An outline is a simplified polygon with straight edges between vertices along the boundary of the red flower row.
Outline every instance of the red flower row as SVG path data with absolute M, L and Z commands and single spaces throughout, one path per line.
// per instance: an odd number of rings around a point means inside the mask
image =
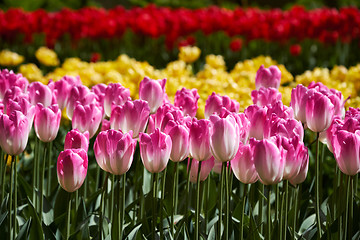
M 359 9 L 351 7 L 342 8 L 338 10 L 326 8 L 311 10 L 306 10 L 302 7 L 296 6 L 289 10 L 283 11 L 279 9 L 263 10 L 252 8 L 246 9 L 238 8 L 234 10 L 230 10 L 213 6 L 212 7 L 192 10 L 183 8 L 175 9 L 150 5 L 144 9 L 136 7 L 128 10 L 122 7 L 117 7 L 109 10 L 90 8 L 75 10 L 64 9 L 58 12 L 47 12 L 43 10 L 39 10 L 32 12 L 25 12 L 19 9 L 11 9 L 5 12 L 0 10 L 0 37 L 10 39 L 20 33 L 24 33 L 26 41 L 31 41 L 34 33 L 45 33 L 47 44 L 51 45 L 68 32 L 74 41 L 83 38 L 92 38 L 90 39 L 121 37 L 126 30 L 131 29 L 134 33 L 155 38 L 165 36 L 169 48 L 182 37 L 188 36 L 198 31 L 208 34 L 223 30 L 229 36 L 242 36 L 248 40 L 259 39 L 283 42 L 293 39 L 300 41 L 304 39 L 316 39 L 322 42 L 331 44 L 339 40 L 347 42 L 360 37 L 360 13 Z

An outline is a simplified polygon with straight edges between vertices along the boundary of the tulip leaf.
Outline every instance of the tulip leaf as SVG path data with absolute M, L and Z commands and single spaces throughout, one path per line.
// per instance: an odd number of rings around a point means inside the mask
M 139 224 L 135 225 L 131 230 L 130 228 L 130 233 L 127 235 L 127 239 L 132 240 L 133 240 L 137 239 L 138 233 L 138 232 L 140 229 L 142 225 L 140 222 Z
M 20 229 L 20 230 L 16 238 L 16 240 L 27 239 L 28 234 L 29 236 L 30 227 L 32 222 L 32 218 L 30 217 L 22 226 Z
M 18 174 L 17 177 L 18 175 L 18 180 L 19 186 L 21 186 L 25 192 L 27 196 L 32 196 L 33 191 L 33 187 L 30 186 L 24 178 L 22 174 Z
M 85 202 L 83 198 L 81 198 L 80 203 L 78 207 L 78 211 L 76 213 L 76 229 L 72 235 L 73 236 L 75 236 L 75 239 L 81 240 L 82 239 L 90 239 L 89 224 L 89 222 L 91 215 L 88 216 L 87 213 Z
M 5 222 L 4 221 L 6 218 L 8 214 L 8 211 L 6 211 L 0 215 L 0 226 L 3 226 L 1 225 Z
M 35 209 L 31 202 L 29 198 L 27 196 L 27 198 L 29 205 L 30 211 L 30 215 L 33 220 L 31 225 L 32 225 L 31 229 L 30 230 L 30 239 L 35 239 L 40 240 L 44 239 L 44 235 L 43 231 L 42 226 L 39 219 Z

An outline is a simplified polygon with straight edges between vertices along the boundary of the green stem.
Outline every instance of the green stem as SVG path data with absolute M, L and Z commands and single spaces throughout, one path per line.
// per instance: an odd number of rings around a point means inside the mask
M 190 160 L 189 167 L 187 173 L 188 174 L 187 177 L 186 189 L 187 189 L 186 195 L 185 214 L 184 214 L 186 221 L 185 219 L 185 223 L 186 225 L 184 226 L 189 226 L 188 217 L 189 200 L 190 188 L 190 173 L 193 159 L 191 157 Z
M 262 193 L 260 194 L 259 195 L 259 214 L 258 225 L 260 225 L 260 231 L 262 235 L 263 233 L 263 213 L 264 197 L 263 199 L 264 191 L 264 185 L 262 183 L 258 183 L 260 184 L 260 190 L 258 190 Z
M 11 162 L 10 177 L 10 190 L 9 207 L 9 236 L 11 236 L 12 227 L 13 221 L 12 222 L 13 215 L 13 211 L 12 213 L 13 207 L 12 205 L 13 201 L 13 178 L 14 162 Z M 12 239 L 14 239 L 13 236 L 9 238 Z
M 0 147 L 0 161 L 1 159 L 0 164 L 0 185 L 2 186 L 6 183 L 3 181 L 3 177 L 2 177 L 5 171 L 4 168 L 4 160 L 3 156 L 4 157 L 3 152 Z M 2 192 L 1 194 L 1 200 L 5 199 L 4 198 L 4 196 Z
M 17 160 L 15 156 L 12 156 L 12 162 L 14 162 L 14 210 L 13 227 L 13 236 L 14 240 L 16 238 L 17 228 Z
M 288 217 L 288 210 L 289 206 L 288 208 L 289 202 L 289 186 L 288 188 L 289 184 L 289 182 L 287 179 L 285 182 L 285 209 L 284 214 L 285 212 L 284 217 L 284 240 L 286 240 L 287 236 Z
M 33 167 L 33 184 L 32 182 L 33 190 L 33 196 L 32 200 L 35 207 L 36 209 L 36 186 L 37 182 L 36 181 L 37 177 L 36 177 L 38 172 L 37 170 L 38 162 L 37 164 L 38 158 L 37 159 L 38 147 L 38 140 L 36 137 L 35 142 L 34 150 Z
M 322 234 L 321 226 L 320 213 L 320 198 L 319 194 L 320 188 L 319 190 L 320 178 L 320 169 L 319 162 L 320 164 L 319 151 L 319 133 L 317 133 L 316 153 L 316 186 L 315 191 L 316 191 L 315 195 L 316 203 L 316 219 L 318 231 L 318 238 L 320 238 L 321 240 Z
M 121 199 L 121 204 L 119 220 L 120 240 L 121 239 L 123 238 L 124 226 L 125 206 L 125 199 L 126 181 L 126 173 L 125 173 L 121 176 L 122 180 L 122 184 Z M 120 178 L 119 180 L 118 187 L 119 193 L 120 195 Z
M 200 215 L 200 179 L 201 167 L 202 163 L 201 160 L 198 164 L 197 181 L 197 187 L 196 204 L 196 212 L 195 229 L 195 239 L 198 240 L 199 238 L 199 233 Z
M 47 147 L 47 143 L 44 151 L 44 155 L 42 161 L 41 175 L 40 182 L 40 202 L 39 215 L 40 223 L 42 223 L 42 218 L 43 206 L 44 190 L 44 186 L 45 168 L 47 152 L 48 148 Z
M 248 184 L 245 184 L 244 187 L 243 197 L 242 201 L 242 205 L 240 206 L 242 206 L 241 210 L 242 208 L 240 223 L 240 240 L 241 240 L 245 239 L 243 238 L 244 236 L 243 232 L 244 228 L 244 218 L 246 202 L 247 192 L 248 188 Z
M 353 234 L 352 236 L 353 222 L 353 207 L 354 191 L 354 176 L 350 176 L 350 200 L 349 205 L 350 203 L 349 212 L 349 235 L 352 240 Z
M 75 206 L 76 212 L 78 210 L 79 202 L 79 192 L 77 189 L 75 192 Z
M 37 137 L 36 139 L 37 143 L 36 164 L 37 164 L 36 169 L 36 184 L 35 184 L 37 192 L 36 201 L 36 209 L 38 213 L 40 208 L 39 204 L 40 201 L 38 195 L 39 197 L 40 191 L 40 176 L 41 172 L 40 159 L 41 155 L 40 154 L 40 150 L 42 143 Z
M 4 156 L 1 157 L 1 163 L 3 164 L 2 171 L 3 171 L 2 174 L 1 179 L 2 177 L 2 181 L 1 194 L 3 200 L 5 197 L 5 181 L 7 166 L 7 161 L 6 163 L 7 159 L 8 155 L 6 154 L 5 153 L 5 158 L 6 160 L 4 160 Z
M 296 186 L 294 192 L 294 200 L 295 202 L 294 207 L 294 211 L 293 228 L 293 236 L 295 239 L 296 233 L 296 228 L 298 213 L 298 194 L 299 188 L 300 187 Z
M 351 176 L 347 176 L 346 187 L 346 203 L 345 216 L 345 220 L 344 235 L 344 239 L 348 239 L 350 239 L 350 235 L 349 238 L 348 238 L 347 234 L 348 226 L 349 213 L 350 197 L 350 180 Z
M 178 195 L 179 191 L 178 190 L 179 186 L 178 182 L 179 184 L 179 169 L 177 166 L 176 171 L 176 184 L 175 199 L 175 205 L 174 210 L 176 215 L 177 214 L 178 200 Z
M 208 222 L 208 212 L 209 204 L 209 200 L 210 184 L 210 173 L 207 179 L 206 178 L 205 187 L 205 197 L 204 216 L 204 225 L 205 234 L 208 234 L 207 230 Z
M 225 165 L 225 203 L 226 203 L 225 208 L 226 206 L 225 215 L 225 239 L 229 239 L 229 222 L 230 204 L 230 186 L 229 171 L 230 165 L 228 168 L 228 162 L 224 162 L 223 165 Z
M 66 240 L 68 240 L 70 236 L 70 228 L 71 224 L 70 226 L 71 212 L 71 197 L 72 193 L 68 193 L 68 201 L 67 216 L 66 232 Z
M 178 183 L 177 180 L 177 176 L 178 162 L 175 162 L 174 165 L 174 176 L 172 197 L 172 209 L 171 220 L 170 225 L 171 235 L 174 239 L 174 223 L 175 205 L 176 192 L 177 188 L 176 187 Z
M 111 193 L 110 206 L 114 206 L 114 202 L 115 188 L 114 186 L 115 182 L 115 175 L 112 175 L 111 178 Z M 113 221 L 115 218 L 115 211 L 111 211 L 110 216 L 110 222 L 113 223 Z M 118 184 L 120 185 L 120 180 L 119 178 Z M 120 195 L 120 190 L 119 193 Z
M 103 185 L 102 190 L 101 201 L 99 211 L 99 238 L 100 240 L 103 239 L 103 216 L 104 200 L 105 190 L 107 189 L 107 185 L 109 174 L 110 173 L 106 173 L 106 176 Z
M 281 199 L 280 214 L 279 219 L 280 217 L 280 222 L 279 226 L 280 238 L 278 239 L 282 240 L 283 238 L 283 233 L 284 217 L 284 208 L 285 196 L 284 185 L 284 181 L 283 184 L 283 190 L 281 195 Z M 287 214 L 286 212 L 285 214 Z
M 164 235 L 163 220 L 164 202 L 165 192 L 165 188 L 166 178 L 167 168 L 165 168 L 163 172 L 162 179 L 161 193 L 160 210 L 160 239 L 164 239 Z
M 157 191 L 158 173 L 153 173 L 153 225 L 152 232 L 153 238 L 151 239 L 156 239 L 156 228 L 157 224 L 156 207 Z
M 223 202 L 223 189 L 225 177 L 226 165 L 222 164 L 221 175 L 219 191 L 220 191 L 219 209 L 218 232 L 218 239 L 221 239 L 222 220 Z
M 271 239 L 271 224 L 272 226 L 271 217 L 271 185 L 266 186 L 268 187 L 268 191 L 267 208 L 267 239 Z
M 48 170 L 47 187 L 47 196 L 50 196 L 51 194 L 52 178 L 52 148 L 53 142 L 51 142 L 49 143 L 48 156 L 48 160 L 47 158 L 48 164 Z
M 275 205 L 276 203 L 275 209 L 276 207 L 275 214 L 275 221 L 278 222 L 279 222 L 279 203 L 280 205 L 279 201 L 280 203 L 279 199 L 280 201 L 279 192 L 279 186 L 280 185 L 276 184 L 275 189 Z

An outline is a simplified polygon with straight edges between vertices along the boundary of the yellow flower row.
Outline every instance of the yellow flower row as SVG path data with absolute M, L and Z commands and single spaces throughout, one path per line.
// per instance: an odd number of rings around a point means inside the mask
M 61 67 L 56 68 L 54 71 L 44 76 L 39 68 L 34 64 L 20 65 L 19 72 L 31 81 L 38 81 L 46 83 L 51 79 L 57 81 L 65 75 L 80 76 L 83 84 L 90 87 L 99 83 L 104 83 L 106 84 L 114 82 L 120 83 L 125 87 L 129 88 L 133 98 L 138 98 L 138 87 L 141 80 L 146 76 L 155 79 L 167 78 L 166 91 L 171 101 L 173 101 L 176 91 L 184 87 L 189 89 L 197 88 L 200 96 L 198 117 L 203 117 L 203 111 L 206 99 L 213 92 L 223 95 L 227 95 L 231 98 L 237 100 L 240 104 L 240 110 L 242 110 L 252 103 L 251 98 L 251 91 L 255 89 L 255 78 L 256 72 L 263 63 L 266 68 L 272 65 L 277 65 L 280 69 L 282 73 L 281 86 L 279 90 L 282 94 L 284 104 L 290 105 L 291 91 L 293 87 L 300 83 L 306 86 L 313 81 L 322 82 L 330 88 L 334 88 L 340 90 L 346 98 L 351 95 L 351 99 L 345 103 L 349 106 L 358 107 L 360 104 L 360 98 L 356 95 L 360 88 L 360 64 L 354 67 L 348 69 L 342 66 L 336 66 L 331 70 L 324 68 L 317 68 L 312 71 L 306 71 L 304 74 L 296 76 L 294 82 L 294 77 L 288 72 L 284 66 L 271 59 L 270 57 L 260 56 L 253 59 L 237 63 L 231 71 L 227 71 L 225 62 L 222 56 L 210 55 L 206 56 L 206 63 L 201 71 L 194 74 L 191 63 L 197 60 L 202 52 L 196 47 L 184 47 L 180 49 L 179 60 L 171 62 L 163 69 L 157 69 L 146 62 L 140 62 L 125 55 L 120 55 L 115 61 L 106 61 L 91 63 L 82 61 L 78 58 L 69 58 L 64 61 Z

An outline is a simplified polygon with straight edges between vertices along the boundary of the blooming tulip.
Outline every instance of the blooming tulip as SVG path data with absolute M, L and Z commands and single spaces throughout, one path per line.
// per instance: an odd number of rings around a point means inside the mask
M 88 165 L 88 157 L 86 152 L 82 149 L 66 149 L 60 153 L 58 158 L 57 165 L 57 171 L 58 181 L 60 185 L 65 191 L 69 192 L 73 192 L 81 187 L 85 179 L 87 173 Z
M 266 108 L 255 105 L 251 105 L 246 108 L 244 112 L 247 118 L 250 122 L 249 135 L 250 138 L 253 137 L 257 139 L 263 139 L 265 122 L 266 120 L 267 109 Z
M 190 180 L 192 183 L 196 183 L 197 181 L 199 164 L 201 164 L 200 175 L 200 181 L 205 181 L 213 168 L 215 163 L 215 161 L 214 157 L 212 157 L 208 159 L 203 161 L 198 161 L 195 159 L 194 158 L 191 162 L 190 175 Z M 190 158 L 188 161 L 188 167 L 189 169 Z
M 208 159 L 212 156 L 210 148 L 210 121 L 205 119 L 202 119 L 198 120 L 194 117 L 192 121 L 188 123 L 190 138 L 189 145 L 190 155 L 194 158 L 199 161 L 207 160 Z
M 303 155 L 297 156 L 300 157 L 302 160 L 302 162 L 299 173 L 295 176 L 289 179 L 290 183 L 295 186 L 296 185 L 301 183 L 305 181 L 308 172 L 309 158 L 309 157 L 307 149 L 305 150 L 307 151 L 303 151 L 299 153 Z
M 19 111 L 14 111 L 9 115 L 5 114 L 1 114 L 0 119 L 0 146 L 7 154 L 12 155 L 17 155 L 23 152 L 27 144 L 29 133 L 30 132 L 29 121 L 25 115 Z
M 15 74 L 12 70 L 2 69 L 4 70 L 0 70 L 0 99 L 3 99 L 5 95 L 5 93 L 10 87 L 15 86 L 20 88 L 22 92 L 26 92 L 27 90 L 28 84 L 29 84 L 27 79 L 20 74 Z
M 73 114 L 72 123 L 72 127 L 78 129 L 82 132 L 88 131 L 91 139 L 94 136 L 98 129 L 102 120 L 103 113 L 103 109 L 99 105 L 92 103 L 93 104 L 84 105 L 78 104 L 75 108 Z
M 155 113 L 162 103 L 165 95 L 165 89 L 166 79 L 158 80 L 154 80 L 147 77 L 146 77 L 140 82 L 139 91 L 139 98 L 148 102 L 150 109 L 150 113 Z
M 98 102 L 103 109 L 104 107 L 105 91 L 106 91 L 107 85 L 103 83 L 100 83 L 93 86 L 92 86 L 91 90 L 96 96 L 96 102 Z
M 261 65 L 256 74 L 255 81 L 256 89 L 259 90 L 261 86 L 262 87 L 268 88 L 271 87 L 278 89 L 280 85 L 281 77 L 281 72 L 278 67 L 274 65 L 269 67 L 270 68 L 265 68 L 264 65 Z
M 64 109 L 67 103 L 67 102 L 71 88 L 72 88 L 72 86 L 80 85 L 81 83 L 80 79 L 79 77 L 65 76 L 64 77 L 60 79 L 60 80 L 53 83 L 54 86 L 52 87 L 54 88 L 53 92 L 56 97 L 57 103 L 58 104 L 60 109 Z
M 120 106 L 115 106 L 112 111 L 110 122 L 111 128 L 116 130 L 120 130 L 125 133 L 133 130 L 133 137 L 136 138 L 138 137 L 140 132 L 144 132 L 149 116 L 150 112 L 149 106 L 147 102 L 142 100 L 133 100 L 135 101 L 128 100 L 124 105 Z
M 307 88 L 300 84 L 299 84 L 294 88 L 292 89 L 291 96 L 291 101 L 290 105 L 293 109 L 294 113 L 294 117 L 298 120 L 299 120 L 303 123 L 306 123 L 306 104 L 308 96 L 308 88 Z
M 110 83 L 107 87 L 105 91 L 104 106 L 105 112 L 108 117 L 112 116 L 111 115 L 111 110 L 113 105 L 123 105 L 126 101 L 131 99 L 130 97 L 130 93 L 129 89 L 122 86 L 121 84 L 117 83 Z
M 240 106 L 238 102 L 229 98 L 228 96 L 221 96 L 213 92 L 212 95 L 210 95 L 206 101 L 205 106 L 205 118 L 209 118 L 213 113 L 221 114 L 220 113 L 223 107 L 224 108 L 228 110 L 228 111 L 237 113 L 239 110 L 239 106 Z
M 250 145 L 243 145 L 241 142 L 237 153 L 233 159 L 231 161 L 231 168 L 234 174 L 238 180 L 245 184 L 255 183 L 258 179 L 258 175 L 255 168 L 254 161 L 253 156 L 252 158 L 253 153 L 252 153 Z
M 38 103 L 35 111 L 34 126 L 36 134 L 39 139 L 44 142 L 49 142 L 53 141 L 56 137 L 59 129 L 61 117 L 61 110 L 59 109 L 57 104 L 55 104 L 45 108 L 41 103 Z
M 73 116 L 73 112 L 75 108 L 78 104 L 85 105 L 95 102 L 96 96 L 96 94 L 90 91 L 86 86 L 80 85 L 75 85 L 77 86 L 73 86 L 70 90 L 68 99 L 66 105 L 66 113 L 70 120 L 71 120 Z
M 29 126 L 31 130 L 31 128 L 33 123 L 35 112 L 35 107 L 31 104 L 29 102 L 25 96 L 20 96 L 14 100 L 17 100 L 15 101 L 11 99 L 10 98 L 7 102 L 6 108 L 4 112 L 8 114 L 9 115 L 10 114 L 14 111 L 19 111 L 23 113 L 28 119 L 29 121 Z
M 185 116 L 188 115 L 191 117 L 195 117 L 198 107 L 198 100 L 200 96 L 199 95 L 196 89 L 189 90 L 185 88 L 181 88 L 183 89 L 177 91 L 175 95 L 174 105 L 182 110 Z
M 163 171 L 166 167 L 171 153 L 172 145 L 171 137 L 167 134 L 163 133 L 157 128 L 153 134 L 140 133 L 139 139 L 140 153 L 144 165 L 147 170 L 152 173 L 157 173 Z
M 64 149 L 83 149 L 87 152 L 88 151 L 89 143 L 89 132 L 87 131 L 83 133 L 81 132 L 77 129 L 72 129 L 72 130 L 68 132 L 65 138 L 64 147 Z
M 277 146 L 273 139 L 265 139 L 258 141 L 252 138 L 250 140 L 250 144 L 252 148 L 255 167 L 258 173 L 260 181 L 265 185 L 269 185 L 278 183 L 282 180 L 285 164 L 285 151 Z
M 269 104 L 272 104 L 278 101 L 281 101 L 281 94 L 277 89 L 273 88 L 268 88 L 260 87 L 259 90 L 254 90 L 251 92 L 251 96 L 253 103 L 259 106 L 265 106 Z
M 189 130 L 186 126 L 179 124 L 173 127 L 172 127 L 168 134 L 171 138 L 172 142 L 172 148 L 170 156 L 170 159 L 174 162 L 179 162 L 185 159 L 189 154 Z
M 175 110 L 176 111 L 176 110 L 180 111 L 180 109 L 169 103 L 164 103 L 166 104 L 161 105 L 156 112 L 149 117 L 149 121 L 147 129 L 147 133 L 151 133 L 155 131 L 156 128 L 159 128 L 161 131 L 162 125 L 162 123 L 164 118 L 167 113 L 170 113 Z M 177 114 L 178 116 L 178 112 L 176 112 L 176 116 Z
M 100 132 L 95 141 L 94 146 L 94 151 L 97 163 L 103 170 L 111 173 L 115 175 L 121 175 L 127 172 L 132 164 L 133 158 L 134 153 L 137 141 L 134 139 L 132 139 L 132 131 L 124 134 L 120 131 L 114 130 L 108 130 L 103 132 Z
M 289 138 L 292 138 L 296 136 L 299 137 L 299 140 L 302 141 L 304 136 L 304 130 L 302 125 L 301 122 L 296 120 L 292 118 L 281 118 L 275 115 L 272 116 L 272 117 L 265 122 L 264 133 L 264 137 L 267 138 L 274 136 L 281 136 Z
M 45 107 L 47 107 L 56 102 L 56 100 L 55 100 L 51 90 L 48 86 L 43 84 L 39 82 L 34 82 L 30 84 L 28 89 L 29 93 L 29 95 L 30 103 L 34 105 L 40 103 Z
M 235 119 L 232 115 L 228 115 L 228 116 L 224 118 L 219 118 L 221 117 L 215 115 L 210 116 L 211 127 L 210 146 L 212 154 L 216 160 L 222 162 L 226 162 L 232 160 L 236 154 L 238 150 L 240 141 L 239 131 L 239 127 Z

